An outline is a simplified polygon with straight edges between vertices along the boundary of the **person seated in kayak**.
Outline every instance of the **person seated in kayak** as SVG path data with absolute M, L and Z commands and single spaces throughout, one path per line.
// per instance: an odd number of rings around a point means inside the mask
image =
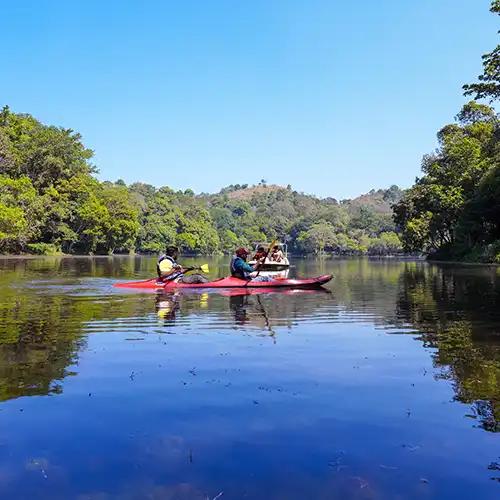
M 253 260 L 257 262 L 266 257 L 266 251 L 264 247 L 263 246 L 259 246 L 253 258 Z
M 230 266 L 231 276 L 246 280 L 265 281 L 270 281 L 270 278 L 265 276 L 258 276 L 258 269 L 263 263 L 264 257 L 253 266 L 247 263 L 246 260 L 249 253 L 245 248 L 238 248 L 231 260 Z
M 205 283 L 209 281 L 202 274 L 194 274 L 186 275 L 185 273 L 196 268 L 184 268 L 176 262 L 180 251 L 174 246 L 170 246 L 166 248 L 166 253 L 161 256 L 160 257 L 157 262 L 157 270 L 158 276 L 161 281 L 175 281 L 188 284 Z
M 284 259 L 284 255 L 282 251 L 278 245 L 275 245 L 272 250 L 270 258 L 271 261 L 276 262 L 282 262 Z

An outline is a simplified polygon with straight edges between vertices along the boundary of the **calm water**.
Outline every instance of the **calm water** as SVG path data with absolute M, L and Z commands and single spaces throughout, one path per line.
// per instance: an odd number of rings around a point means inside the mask
M 436 266 L 418 262 L 352 260 L 298 261 L 294 273 L 302 276 L 331 272 L 336 276 L 326 291 L 231 296 L 223 293 L 181 293 L 166 295 L 113 289 L 114 281 L 149 277 L 155 271 L 153 258 L 94 258 L 0 259 L 0 498 L 106 499 L 321 499 L 500 498 L 500 268 Z M 224 274 L 223 261 L 210 260 L 214 276 Z

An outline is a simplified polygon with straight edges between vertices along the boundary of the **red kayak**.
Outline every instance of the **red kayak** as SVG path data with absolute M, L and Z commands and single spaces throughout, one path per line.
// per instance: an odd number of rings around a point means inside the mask
M 316 288 L 320 287 L 332 279 L 333 275 L 323 275 L 318 277 L 305 279 L 275 279 L 271 281 L 264 282 L 258 281 L 249 281 L 234 277 L 227 277 L 206 283 L 196 284 L 189 284 L 171 281 L 165 283 L 155 278 L 142 281 L 119 283 L 112 285 L 115 287 L 124 288 L 147 289 L 161 289 L 165 290 L 183 288 L 257 288 L 269 289 L 284 288 L 310 288 Z

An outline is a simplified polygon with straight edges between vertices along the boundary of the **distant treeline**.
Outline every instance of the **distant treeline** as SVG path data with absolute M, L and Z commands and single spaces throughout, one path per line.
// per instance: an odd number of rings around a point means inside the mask
M 231 253 L 235 247 L 277 238 L 288 243 L 290 250 L 302 253 L 374 254 L 381 255 L 401 252 L 402 247 L 392 219 L 391 204 L 398 201 L 402 194 L 398 187 L 371 192 L 354 200 L 338 201 L 332 198 L 321 199 L 295 191 L 291 187 L 267 186 L 264 180 L 255 186 L 235 185 L 224 188 L 219 193 L 195 195 L 191 190 L 175 191 L 168 187 L 157 188 L 143 183 L 99 182 L 94 176 L 96 169 L 90 161 L 94 153 L 83 144 L 81 136 L 72 130 L 43 124 L 28 114 L 17 114 L 4 107 L 0 114 L 0 253 L 72 253 L 161 252 L 166 245 L 175 244 L 187 253 L 200 254 Z
M 434 258 L 441 259 L 500 263 L 500 119 L 492 106 L 472 101 L 464 106 L 456 118 L 456 123 L 447 125 L 438 132 L 439 148 L 433 153 L 424 157 L 422 164 L 423 175 L 395 207 L 395 219 L 402 231 L 402 239 L 406 250 L 424 251 Z M 500 99 L 500 44 L 493 51 L 483 56 L 484 71 L 478 82 L 463 86 L 465 95 L 472 95 L 477 99 L 487 99 L 491 102 Z M 490 11 L 500 15 L 500 0 L 493 0 Z

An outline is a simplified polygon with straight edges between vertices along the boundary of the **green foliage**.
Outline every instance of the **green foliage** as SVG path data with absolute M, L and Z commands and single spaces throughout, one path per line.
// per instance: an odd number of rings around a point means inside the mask
M 104 231 L 102 242 L 104 248 L 108 253 L 112 253 L 116 251 L 133 251 L 135 247 L 135 241 L 140 229 L 138 218 L 139 211 L 132 203 L 129 190 L 124 186 L 105 183 L 101 186 L 99 198 L 104 208 L 103 219 L 100 221 Z
M 43 207 L 36 195 L 36 191 L 28 178 L 24 176 L 14 179 L 8 177 L 4 175 L 0 175 L 0 251 L 6 253 L 20 251 L 30 239 L 35 238 L 39 235 L 39 227 L 38 223 Z
M 330 222 L 319 222 L 312 225 L 310 229 L 299 234 L 298 241 L 305 253 L 315 252 L 316 253 L 323 253 L 326 248 L 332 248 L 336 241 L 336 234 L 334 228 Z
M 390 205 L 392 201 L 400 198 L 402 192 L 396 185 L 386 190 L 374 191 L 355 200 L 347 200 L 341 204 L 332 198 L 322 199 L 292 191 L 291 187 L 267 186 L 260 185 L 238 189 L 234 185 L 222 190 L 218 194 L 205 197 L 210 207 L 210 213 L 222 240 L 224 231 L 230 231 L 235 234 L 241 244 L 270 240 L 276 237 L 286 241 L 292 251 L 303 253 L 321 253 L 352 254 L 368 253 L 368 248 L 361 242 L 372 237 L 376 238 L 383 232 L 396 230 L 391 216 L 392 212 Z M 223 244 L 221 249 L 227 253 L 228 247 Z
M 233 231 L 229 229 L 224 229 L 220 235 L 220 246 L 222 253 L 229 254 L 233 252 L 235 248 L 242 246 L 246 246 L 248 243 L 243 239 L 239 238 Z
M 95 252 L 108 253 L 133 249 L 139 228 L 138 211 L 125 184 L 99 183 L 91 174 L 96 171 L 89 161 L 93 153 L 82 144 L 80 135 L 71 130 L 43 125 L 29 115 L 11 113 L 6 106 L 0 114 L 0 252 L 16 252 L 53 253 L 58 251 L 91 253 Z
M 438 134 L 440 148 L 435 153 L 424 157 L 422 168 L 424 174 L 394 207 L 395 221 L 401 229 L 404 248 L 409 251 L 422 250 L 443 258 L 469 258 L 473 255 L 487 254 L 477 251 L 500 237 L 500 178 L 498 138 L 500 134 L 500 122 L 492 108 L 475 102 L 467 103 L 457 116 L 458 123 L 445 126 Z
M 140 229 L 136 247 L 141 251 L 150 252 L 163 252 L 166 246 L 174 244 L 179 246 L 184 252 L 212 254 L 218 252 L 220 248 L 219 235 L 205 202 L 189 190 L 182 192 L 176 192 L 166 187 L 158 189 L 148 185 L 137 183 L 130 187 L 131 193 L 135 198 L 139 211 Z
M 498 240 L 492 244 L 491 247 L 492 261 L 498 264 L 500 264 L 500 240 Z
M 368 253 L 372 255 L 394 255 L 402 252 L 403 248 L 402 243 L 398 235 L 394 232 L 385 232 L 381 233 L 379 237 L 371 239 L 368 243 Z
M 95 168 L 91 163 L 92 151 L 84 146 L 79 134 L 67 129 L 44 125 L 30 115 L 12 113 L 6 106 L 0 113 L 0 252 L 7 252 L 104 254 L 136 251 L 158 253 L 173 243 L 189 254 L 203 254 L 232 253 L 237 246 L 248 246 L 277 238 L 288 243 L 291 250 L 297 252 L 352 254 L 367 253 L 376 248 L 376 253 L 392 252 L 394 248 L 383 244 L 384 234 L 395 230 L 390 214 L 390 204 L 402 196 L 398 186 L 372 192 L 357 199 L 339 203 L 333 198 L 321 199 L 293 191 L 291 186 L 282 187 L 270 185 L 263 179 L 256 187 L 243 184 L 230 185 L 214 195 L 197 195 L 190 189 L 175 192 L 168 187 L 157 188 L 143 183 L 135 183 L 129 186 L 121 179 L 115 182 L 99 182 L 93 175 Z
M 46 188 L 64 179 L 69 179 L 76 174 L 89 174 L 95 171 L 94 167 L 88 162 L 94 153 L 85 147 L 81 141 L 81 136 L 70 129 L 66 129 L 50 126 L 45 126 L 29 115 L 12 113 L 5 107 L 0 114 L 0 125 L 10 144 L 12 161 L 7 163 L 0 163 L 1 168 L 0 173 L 15 177 L 22 175 L 29 177 L 36 188 Z

